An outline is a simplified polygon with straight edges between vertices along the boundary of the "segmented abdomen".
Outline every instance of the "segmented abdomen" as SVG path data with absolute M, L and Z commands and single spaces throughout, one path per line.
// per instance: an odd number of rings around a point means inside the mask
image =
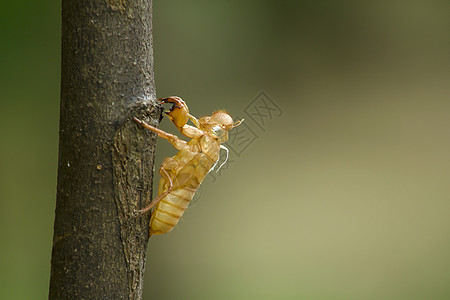
M 195 192 L 181 188 L 174 190 L 159 202 L 156 208 L 151 217 L 150 232 L 151 235 L 158 234 L 162 234 L 171 231 L 178 222 L 187 207 Z
M 199 153 L 193 157 L 193 159 L 182 168 L 179 171 L 173 179 L 173 190 L 157 204 L 156 208 L 152 214 L 150 225 L 150 235 L 154 235 L 166 233 L 172 230 L 179 220 L 188 206 L 196 191 L 215 161 L 203 153 Z M 160 194 L 167 189 L 167 182 L 162 178 L 160 182 Z

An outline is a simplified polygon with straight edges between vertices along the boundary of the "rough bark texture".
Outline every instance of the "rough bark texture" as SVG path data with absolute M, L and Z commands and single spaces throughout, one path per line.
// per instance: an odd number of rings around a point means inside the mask
M 145 252 L 147 246 L 149 215 L 136 216 L 136 210 L 150 200 L 156 137 L 133 122 L 132 117 L 136 116 L 156 126 L 160 120 L 161 110 L 155 101 L 155 91 L 153 69 L 151 10 L 151 0 L 81 0 L 75 1 L 63 0 L 62 11 L 62 61 L 60 135 L 57 192 L 49 299 L 141 299 L 142 295 Z

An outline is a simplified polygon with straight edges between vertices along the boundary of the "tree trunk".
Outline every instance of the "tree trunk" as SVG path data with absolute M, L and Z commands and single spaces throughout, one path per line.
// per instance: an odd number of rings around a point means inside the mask
M 133 122 L 132 117 L 136 116 L 156 126 L 160 121 L 161 109 L 156 103 L 153 69 L 151 0 L 80 0 L 76 1 L 62 0 L 62 60 L 60 134 L 57 191 L 49 299 L 142 299 L 145 252 L 147 246 L 149 215 L 139 216 L 135 213 L 151 199 L 151 192 L 156 137 Z

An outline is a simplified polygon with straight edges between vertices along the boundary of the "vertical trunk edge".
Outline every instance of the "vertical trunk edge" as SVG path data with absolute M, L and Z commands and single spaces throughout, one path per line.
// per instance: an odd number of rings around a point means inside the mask
M 121 237 L 127 268 L 130 299 L 142 299 L 146 249 L 149 237 L 149 226 L 150 214 L 139 215 L 136 211 L 143 207 L 151 200 L 152 190 L 152 174 L 147 173 L 153 169 L 154 161 L 154 147 L 149 147 L 149 144 L 156 145 L 156 135 L 144 130 L 132 120 L 133 115 L 157 126 L 161 110 L 159 106 L 144 107 L 132 112 L 127 120 L 116 133 L 112 153 L 114 180 L 115 199 L 118 210 L 121 232 Z

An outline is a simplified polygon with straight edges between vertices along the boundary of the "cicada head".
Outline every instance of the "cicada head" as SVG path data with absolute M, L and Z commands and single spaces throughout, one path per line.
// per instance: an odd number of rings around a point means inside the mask
M 242 120 L 234 123 L 232 118 L 225 110 L 220 110 L 215 112 L 210 116 L 202 117 L 199 121 L 204 130 L 208 132 L 212 136 L 219 139 L 221 143 L 228 141 L 228 132 L 233 128 L 241 124 Z

